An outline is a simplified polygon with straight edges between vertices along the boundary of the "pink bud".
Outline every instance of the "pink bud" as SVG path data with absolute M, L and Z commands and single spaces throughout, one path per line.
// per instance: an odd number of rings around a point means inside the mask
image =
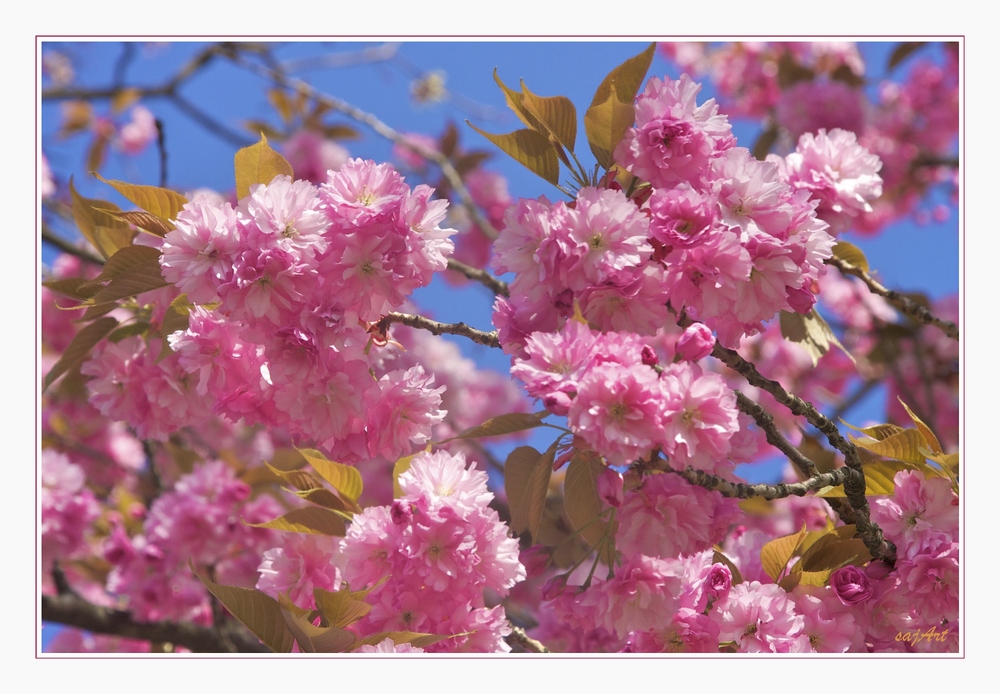
M 651 347 L 647 345 L 644 345 L 641 352 L 642 363 L 647 366 L 655 366 L 659 364 L 659 358 Z
M 715 339 L 711 331 L 705 324 L 695 323 L 688 327 L 678 339 L 675 348 L 675 352 L 681 359 L 689 361 L 696 361 L 709 355 L 713 350 L 715 343 Z
M 543 600 L 552 600 L 558 597 L 565 591 L 568 578 L 568 575 L 565 574 L 554 577 L 546 582 L 542 589 L 541 596 Z
M 832 590 L 845 605 L 854 605 L 864 603 L 872 597 L 874 590 L 866 574 L 859 567 L 849 565 L 836 570 L 830 577 L 829 582 Z
M 614 508 L 620 508 L 623 502 L 623 492 L 624 482 L 621 474 L 610 468 L 606 468 L 601 474 L 597 481 L 597 490 L 600 497 L 605 503 Z
M 557 391 L 546 395 L 543 400 L 544 407 L 557 416 L 567 416 L 572 400 L 566 393 Z
M 551 559 L 551 553 L 544 545 L 534 545 L 520 553 L 519 560 L 524 566 L 528 576 L 536 576 L 542 573 L 547 567 Z
M 711 597 L 716 598 L 722 597 L 728 593 L 732 584 L 732 573 L 728 566 L 722 563 L 715 563 L 710 570 L 705 580 L 705 590 Z
M 412 517 L 412 510 L 410 504 L 401 500 L 397 499 L 392 504 L 390 508 L 390 517 L 393 523 L 397 525 L 401 525 L 409 523 Z

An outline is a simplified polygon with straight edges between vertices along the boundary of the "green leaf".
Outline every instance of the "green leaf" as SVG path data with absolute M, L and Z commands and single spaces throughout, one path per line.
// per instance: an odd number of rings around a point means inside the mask
M 854 363 L 854 358 L 843 346 L 830 327 L 815 309 L 811 309 L 806 315 L 795 312 L 782 311 L 780 315 L 780 326 L 783 337 L 787 340 L 797 344 L 803 348 L 811 358 L 814 368 L 818 363 L 819 359 L 828 352 L 831 344 L 837 345 Z
M 343 628 L 363 618 L 371 611 L 372 606 L 360 599 L 349 591 L 343 590 L 336 592 L 331 592 L 318 588 L 314 588 L 314 597 L 317 608 L 327 623 L 331 626 Z
M 870 273 L 870 267 L 867 258 L 861 249 L 851 243 L 840 241 L 833 246 L 833 256 L 867 273 Z
M 115 328 L 119 324 L 115 318 L 105 317 L 92 322 L 78 332 L 64 351 L 61 357 L 46 375 L 43 382 L 43 391 L 49 387 L 55 380 L 68 371 L 77 367 L 84 361 L 91 349 Z
M 534 130 L 524 129 L 505 134 L 491 134 L 479 129 L 466 120 L 467 124 L 521 164 L 550 183 L 558 186 L 559 172 L 559 159 L 555 147 L 546 136 Z
M 546 413 L 508 413 L 491 418 L 479 425 L 468 429 L 442 443 L 458 439 L 471 439 L 505 435 L 538 427 L 543 424 L 542 419 Z
M 609 566 L 613 565 L 616 553 L 613 541 L 615 530 L 601 516 L 605 509 L 597 491 L 597 481 L 605 466 L 596 455 L 575 451 L 567 470 L 564 483 L 564 500 L 566 516 L 571 525 L 590 546 L 599 549 L 599 559 Z
M 344 497 L 355 504 L 363 491 L 363 484 L 360 472 L 354 467 L 330 461 L 319 450 L 296 448 L 306 461 L 318 474 Z
M 128 223 L 117 218 L 114 214 L 120 212 L 119 208 L 111 203 L 82 197 L 76 191 L 71 177 L 69 184 L 71 199 L 71 213 L 81 233 L 96 250 L 107 260 L 119 250 L 131 245 L 135 232 Z
M 266 523 L 245 523 L 253 527 L 267 528 L 286 531 L 334 536 L 344 536 L 346 532 L 346 526 L 344 518 L 333 510 L 317 506 L 312 506 L 292 510 L 280 517 Z
M 800 546 L 807 533 L 805 523 L 799 532 L 779 538 L 766 543 L 761 549 L 760 555 L 762 567 L 769 577 L 776 582 L 785 570 L 788 563 Z
M 219 585 L 200 575 L 191 563 L 191 569 L 207 588 L 226 608 L 239 621 L 258 637 L 266 645 L 275 653 L 291 653 L 294 641 L 294 637 L 286 625 L 282 609 L 279 602 L 257 590 L 231 586 Z
M 125 182 L 105 179 L 98 174 L 94 174 L 99 180 L 112 186 L 127 199 L 166 223 L 172 229 L 173 225 L 171 220 L 176 219 L 178 213 L 188 201 L 184 196 L 169 189 L 152 186 L 130 184 Z
M 571 101 L 563 96 L 544 97 L 538 96 L 530 92 L 522 80 L 521 85 L 523 92 L 523 107 L 531 113 L 542 127 L 542 132 L 570 151 L 574 150 L 577 131 L 577 116 L 575 108 Z
M 598 87 L 592 100 L 590 107 L 605 103 L 613 93 L 617 94 L 616 98 L 631 104 L 635 99 L 648 71 L 655 53 L 656 43 L 651 43 L 643 52 L 625 61 L 610 72 L 602 81 Z
M 518 536 L 527 530 L 533 541 L 537 540 L 539 527 L 543 516 L 556 448 L 554 442 L 544 454 L 529 446 L 523 446 L 516 449 L 507 457 L 504 467 L 505 490 L 511 515 L 510 529 Z
M 591 106 L 584 115 L 584 122 L 588 143 L 592 152 L 600 165 L 609 170 L 613 164 L 613 151 L 626 132 L 633 125 L 635 118 L 633 101 L 623 101 L 618 97 L 615 86 L 611 85 L 609 93 L 605 100 Z
M 887 65 L 887 71 L 891 71 L 903 62 L 907 58 L 916 51 L 924 46 L 928 42 L 902 42 L 891 52 Z
M 268 184 L 278 175 L 286 175 L 293 178 L 293 171 L 291 165 L 277 152 L 268 145 L 266 136 L 262 133 L 260 142 L 243 148 L 236 153 L 234 161 L 237 196 L 240 200 L 249 194 L 251 186 L 255 184 Z

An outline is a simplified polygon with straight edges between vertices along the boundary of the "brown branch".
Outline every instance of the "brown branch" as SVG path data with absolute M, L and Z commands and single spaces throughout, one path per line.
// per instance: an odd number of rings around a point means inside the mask
M 787 392 L 781 384 L 761 375 L 754 364 L 746 360 L 736 352 L 716 343 L 711 354 L 742 376 L 751 384 L 768 392 L 794 415 L 803 417 L 824 434 L 831 445 L 844 454 L 847 473 L 843 484 L 848 501 L 854 512 L 858 533 L 874 558 L 885 558 L 891 562 L 895 560 L 895 546 L 885 539 L 881 528 L 870 520 L 871 511 L 866 496 L 866 485 L 864 472 L 856 447 L 842 436 L 835 424 L 816 410 L 812 404 Z M 678 325 L 686 328 L 695 322 L 682 314 L 678 320 Z
M 234 624 L 229 624 L 223 629 L 214 629 L 184 622 L 142 622 L 135 619 L 129 611 L 93 605 L 72 592 L 55 596 L 42 595 L 42 621 L 57 623 L 86 630 L 91 632 L 147 641 L 179 645 L 198 653 L 267 653 L 272 652 L 253 635 Z
M 495 293 L 509 298 L 509 289 L 507 283 L 503 281 L 484 270 L 473 267 L 453 258 L 448 258 L 448 269 L 458 272 L 471 280 L 481 283 Z
M 87 262 L 100 266 L 104 265 L 104 260 L 100 257 L 86 249 L 77 246 L 57 235 L 44 222 L 42 225 L 42 240 L 54 246 L 62 252 L 76 257 Z
M 464 323 L 450 324 L 436 321 L 417 315 L 398 313 L 394 312 L 387 315 L 382 319 L 390 323 L 399 323 L 414 328 L 426 330 L 435 335 L 450 334 L 460 335 L 468 338 L 477 343 L 496 348 L 500 348 L 497 331 L 485 332 L 468 326 Z
M 412 151 L 438 166 L 457 194 L 463 207 L 468 211 L 473 221 L 491 241 L 497 238 L 498 232 L 485 217 L 474 202 L 460 175 L 446 156 L 412 141 L 374 116 L 338 98 L 322 93 L 306 82 L 295 78 L 289 79 L 269 68 L 246 61 L 237 55 L 232 57 L 235 63 L 280 86 L 289 86 L 306 95 L 311 97 L 324 106 L 337 111 L 370 128 L 379 135 L 395 143 Z
M 825 260 L 827 264 L 837 267 L 843 274 L 855 276 L 863 281 L 871 292 L 884 298 L 904 314 L 924 323 L 934 325 L 941 329 L 947 336 L 959 341 L 959 329 L 954 323 L 936 317 L 924 307 L 898 292 L 887 288 L 882 285 L 863 269 L 836 257 Z
M 690 483 L 715 491 L 729 498 L 747 499 L 760 496 L 768 501 L 791 496 L 805 496 L 808 492 L 828 486 L 838 486 L 845 483 L 851 476 L 850 468 L 839 468 L 826 473 L 820 473 L 805 481 L 796 483 L 760 484 L 734 483 L 701 470 L 689 468 L 679 471 L 668 468 L 664 471 L 678 474 Z
M 521 648 L 520 652 L 543 653 L 549 653 L 549 649 L 538 641 L 527 636 L 526 632 L 521 627 L 512 626 L 512 633 L 504 639 L 512 648 Z
M 758 425 L 765 433 L 767 442 L 783 453 L 804 476 L 811 477 L 817 475 L 818 471 L 814 462 L 805 456 L 786 439 L 777 429 L 772 415 L 757 403 L 753 401 L 740 391 L 736 390 L 737 405 L 739 409 L 753 418 Z

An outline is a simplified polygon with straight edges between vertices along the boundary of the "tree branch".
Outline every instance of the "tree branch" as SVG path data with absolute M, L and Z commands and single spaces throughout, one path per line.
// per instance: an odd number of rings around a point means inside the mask
M 525 652 L 540 653 L 549 653 L 549 649 L 538 641 L 527 636 L 526 632 L 521 627 L 512 626 L 512 633 L 504 639 L 512 648 L 517 647 L 521 649 Z
M 841 259 L 833 257 L 826 260 L 827 264 L 838 268 L 843 274 L 855 276 L 862 280 L 872 293 L 882 296 L 890 303 L 906 315 L 927 324 L 935 325 L 956 341 L 959 340 L 959 331 L 957 326 L 953 323 L 936 317 L 924 307 L 898 292 L 885 287 L 873 278 L 868 272 Z
M 229 624 L 223 629 L 212 629 L 189 623 L 161 622 L 138 622 L 128 611 L 92 605 L 74 593 L 66 593 L 56 596 L 42 595 L 42 620 L 79 628 L 92 632 L 148 641 L 178 645 L 199 653 L 268 653 L 272 652 L 253 635 L 234 624 Z
M 435 335 L 452 334 L 464 336 L 480 344 L 496 348 L 500 348 L 497 331 L 486 332 L 470 327 L 463 323 L 451 324 L 436 321 L 417 315 L 393 312 L 386 315 L 383 319 L 389 323 L 399 323 L 415 328 L 426 330 Z
M 828 486 L 838 486 L 845 483 L 851 476 L 850 468 L 838 468 L 826 473 L 820 473 L 803 482 L 795 483 L 779 483 L 774 485 L 737 483 L 731 482 L 706 472 L 689 468 L 679 471 L 665 467 L 666 472 L 678 474 L 690 483 L 712 490 L 718 491 L 722 495 L 730 498 L 747 499 L 755 497 L 761 497 L 769 501 L 790 496 L 805 496 L 808 492 Z
M 488 272 L 471 266 L 461 262 L 453 258 L 448 258 L 448 269 L 461 273 L 469 279 L 481 283 L 496 294 L 509 297 L 509 289 L 507 283 L 494 276 Z

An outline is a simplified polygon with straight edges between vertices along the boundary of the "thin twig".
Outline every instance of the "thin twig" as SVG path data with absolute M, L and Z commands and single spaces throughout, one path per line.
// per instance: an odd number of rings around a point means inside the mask
M 808 492 L 828 486 L 838 486 L 845 483 L 851 476 L 851 471 L 847 468 L 838 468 L 826 473 L 819 473 L 805 481 L 796 483 L 758 484 L 734 483 L 701 470 L 689 468 L 679 471 L 667 468 L 665 472 L 672 472 L 679 475 L 692 484 L 717 491 L 725 497 L 743 499 L 758 497 L 771 500 L 793 496 L 805 496 Z
M 753 401 L 740 391 L 736 390 L 737 405 L 739 409 L 753 418 L 758 425 L 765 433 L 768 442 L 784 454 L 805 477 L 813 477 L 819 474 L 815 463 L 805 456 L 788 441 L 777 429 L 774 423 L 773 416 L 757 403 Z
M 462 274 L 469 279 L 481 283 L 495 293 L 509 298 L 509 289 L 507 283 L 484 270 L 473 267 L 453 258 L 448 258 L 448 269 L 453 270 Z
M 62 252 L 76 257 L 87 262 L 100 266 L 104 265 L 104 260 L 100 257 L 86 249 L 77 246 L 55 234 L 44 222 L 42 225 L 42 240 L 54 246 Z
M 500 348 L 497 331 L 485 332 L 471 327 L 463 323 L 449 324 L 436 321 L 417 315 L 398 313 L 393 312 L 385 316 L 384 320 L 390 323 L 399 323 L 414 328 L 426 330 L 435 335 L 452 334 L 466 337 L 477 343 L 496 348 Z
M 264 66 L 247 61 L 238 56 L 232 57 L 235 63 L 280 86 L 289 86 L 310 97 L 328 108 L 335 110 L 368 127 L 381 136 L 412 151 L 437 165 L 451 185 L 474 222 L 491 241 L 497 238 L 498 232 L 481 212 L 474 202 L 460 175 L 445 155 L 412 141 L 374 116 L 338 98 L 322 93 L 306 82 L 295 78 L 290 79 Z
M 897 291 L 888 289 L 882 285 L 863 269 L 836 257 L 825 260 L 827 264 L 837 267 L 842 273 L 857 277 L 863 281 L 871 292 L 884 298 L 903 313 L 924 323 L 934 325 L 941 329 L 947 335 L 956 341 L 960 338 L 958 328 L 954 323 L 938 318 L 925 308 Z

